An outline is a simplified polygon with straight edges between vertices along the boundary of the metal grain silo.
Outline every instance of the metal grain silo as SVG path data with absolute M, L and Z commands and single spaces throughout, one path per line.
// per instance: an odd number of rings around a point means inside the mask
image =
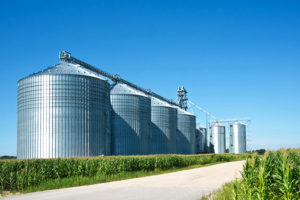
M 151 134 L 151 154 L 176 154 L 177 126 L 177 108 L 173 106 L 154 97 L 151 97 L 151 130 L 150 128 Z
M 206 128 L 202 126 L 198 126 L 196 129 L 196 153 L 204 153 L 206 152 L 207 142 L 207 130 Z
M 96 156 L 109 154 L 106 143 L 106 138 L 110 138 L 110 128 L 109 117 L 110 113 L 109 100 L 109 92 L 110 86 L 108 82 L 102 79 L 77 65 L 64 62 L 40 72 L 21 79 L 18 83 L 18 133 L 17 158 L 47 158 L 70 157 Z
M 112 116 L 111 120 L 112 134 L 112 150 L 114 155 L 141 155 L 150 153 L 150 134 L 151 112 L 151 101 L 149 97 L 142 93 L 124 84 L 118 83 L 112 87 L 111 92 L 111 96 Z
M 234 123 L 230 125 L 230 152 L 235 154 L 244 153 L 246 152 L 246 125 L 240 122 L 234 122 Z
M 215 123 L 214 125 L 210 127 L 211 134 L 210 137 L 210 146 L 214 153 L 218 154 L 219 153 L 225 153 L 226 149 L 225 132 L 225 126 L 219 123 Z
M 203 148 L 203 152 L 205 152 L 206 154 L 207 150 L 207 128 L 202 126 L 200 126 L 199 129 L 203 136 L 202 140 Z
M 177 123 L 177 153 L 180 154 L 195 154 L 196 152 L 196 138 L 195 134 L 196 130 L 196 116 L 182 109 L 178 108 Z
M 195 131 L 196 143 L 196 151 L 197 155 L 198 153 L 202 153 L 202 134 L 201 134 L 199 129 L 197 127 Z

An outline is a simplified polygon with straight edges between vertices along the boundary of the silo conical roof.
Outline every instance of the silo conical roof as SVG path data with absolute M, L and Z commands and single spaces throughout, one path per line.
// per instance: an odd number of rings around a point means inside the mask
M 189 112 L 178 107 L 177 110 L 178 108 L 178 114 L 182 114 L 186 115 L 195 116 L 195 115 Z
M 205 128 L 206 130 L 206 127 L 202 125 L 197 125 L 197 129 L 201 129 Z
M 224 125 L 218 122 L 217 122 L 211 127 L 215 127 L 224 126 Z
M 237 121 L 232 124 L 234 125 L 245 125 L 245 124 L 239 121 Z
M 84 68 L 79 65 L 65 62 L 62 62 L 53 66 L 31 75 L 30 76 L 53 74 L 53 75 L 57 74 L 61 74 L 76 75 L 89 76 L 100 79 L 104 80 L 104 79 L 95 73 L 92 72 Z
M 151 95 L 151 105 L 154 106 L 160 106 L 165 107 L 176 108 L 170 104 L 155 97 L 152 97 Z
M 135 95 L 147 97 L 148 96 L 143 93 L 127 85 L 122 83 L 117 83 L 119 84 L 114 85 L 111 90 L 111 94 L 122 94 Z

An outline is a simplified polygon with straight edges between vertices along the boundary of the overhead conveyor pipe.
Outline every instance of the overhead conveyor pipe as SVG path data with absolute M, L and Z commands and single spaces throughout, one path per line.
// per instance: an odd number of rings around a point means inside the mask
M 216 117 L 207 111 L 196 104 L 189 100 L 188 103 L 192 104 L 192 105 L 204 113 L 208 115 L 215 120 L 218 121 Z
M 123 83 L 131 87 L 144 93 L 152 96 L 168 103 L 172 105 L 180 107 L 179 106 L 179 105 L 171 100 L 165 98 L 155 93 L 148 89 L 147 90 L 140 87 L 121 78 L 120 77 L 119 75 L 112 75 L 91 65 L 87 63 L 75 58 L 70 55 L 72 54 L 66 51 L 62 51 L 59 53 L 59 57 L 61 61 L 69 62 L 72 63 L 77 64 L 87 69 L 112 80 L 112 81 L 117 82 Z

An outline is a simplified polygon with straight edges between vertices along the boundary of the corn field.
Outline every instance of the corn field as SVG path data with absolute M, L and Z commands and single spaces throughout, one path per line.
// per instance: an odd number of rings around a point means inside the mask
M 248 158 L 244 166 L 242 174 L 242 179 L 238 184 L 236 180 L 233 185 L 232 199 L 251 200 L 270 200 L 274 199 L 291 200 L 295 200 L 300 199 L 300 156 L 299 152 L 295 151 L 289 151 L 282 149 L 280 151 L 274 152 L 267 152 L 263 157 L 259 156 L 252 156 Z
M 238 160 L 245 159 L 247 155 L 233 155 L 229 154 L 217 155 L 167 155 L 145 156 L 120 156 L 85 158 L 46 159 L 16 160 L 8 160 L 0 161 L 0 191 L 10 190 L 11 191 L 21 191 L 31 186 L 35 186 L 50 180 L 79 176 L 89 177 L 98 176 L 107 176 L 120 173 L 139 171 L 144 171 L 165 170 L 175 168 L 180 168 L 195 165 Z

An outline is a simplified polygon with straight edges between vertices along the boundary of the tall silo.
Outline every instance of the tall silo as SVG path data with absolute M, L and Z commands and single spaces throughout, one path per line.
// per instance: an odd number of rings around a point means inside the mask
M 210 127 L 211 134 L 210 137 L 210 146 L 214 153 L 218 154 L 219 153 L 225 153 L 226 151 L 225 131 L 225 126 L 219 123 L 215 123 L 214 125 Z
M 175 154 L 176 152 L 177 128 L 177 108 L 173 106 L 166 102 L 164 102 L 154 97 L 151 97 L 151 127 L 150 132 L 151 130 L 151 154 Z
M 201 126 L 197 126 L 196 131 L 196 153 L 205 153 L 207 149 L 207 129 L 205 127 Z
M 108 82 L 93 74 L 77 65 L 63 62 L 45 70 L 19 80 L 18 85 L 18 135 L 17 158 L 47 158 L 70 157 L 96 156 L 109 154 L 106 148 L 106 138 L 110 138 L 110 128 L 109 117 L 110 113 L 109 98 L 109 94 L 110 86 Z
M 196 138 L 195 134 L 196 130 L 196 116 L 180 108 L 178 108 L 177 123 L 177 153 L 180 154 L 195 154 L 196 152 Z
M 240 122 L 234 122 L 234 123 L 230 125 L 230 152 L 233 153 L 238 154 L 247 152 L 246 151 L 246 125 Z
M 114 155 L 142 155 L 150 153 L 150 134 L 151 112 L 151 101 L 149 97 L 142 93 L 124 84 L 118 83 L 111 88 L 111 100 L 112 112 L 111 116 L 112 138 L 112 150 Z

